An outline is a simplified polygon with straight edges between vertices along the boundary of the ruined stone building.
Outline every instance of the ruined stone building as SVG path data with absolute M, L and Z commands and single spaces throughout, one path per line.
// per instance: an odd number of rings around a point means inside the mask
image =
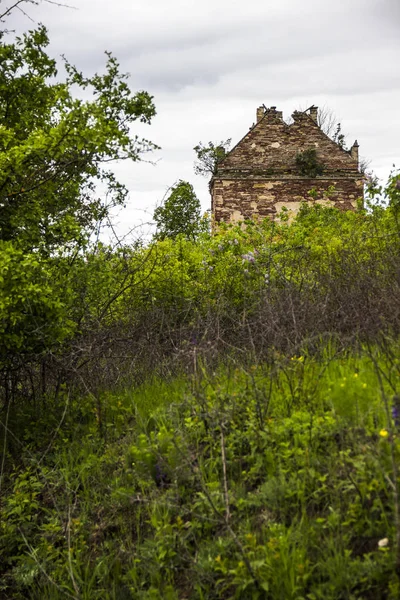
M 282 113 L 274 107 L 268 109 L 263 106 L 257 109 L 257 121 L 240 141 L 218 164 L 210 184 L 212 199 L 212 213 L 215 221 L 235 222 L 249 218 L 275 217 L 285 207 L 294 214 L 304 201 L 333 205 L 345 210 L 354 208 L 363 194 L 363 175 L 359 172 L 357 140 L 348 152 L 325 134 L 318 125 L 318 108 L 313 106 L 305 112 L 293 112 L 293 122 L 289 125 L 282 119 Z

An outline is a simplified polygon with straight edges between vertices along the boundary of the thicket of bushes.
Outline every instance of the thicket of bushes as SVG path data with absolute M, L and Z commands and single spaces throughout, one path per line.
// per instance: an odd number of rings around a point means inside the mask
M 309 351 L 318 348 L 321 338 L 334 338 L 344 346 L 377 339 L 382 331 L 397 336 L 400 324 L 398 190 L 395 177 L 388 189 L 391 199 L 391 208 L 376 207 L 371 211 L 341 212 L 332 208 L 304 207 L 294 223 L 280 222 L 247 223 L 246 227 L 221 227 L 215 235 L 204 234 L 194 241 L 179 237 L 149 244 L 114 249 L 98 244 L 83 254 L 47 258 L 22 253 L 3 243 L 1 255 L 3 266 L 3 301 L 1 308 L 0 366 L 2 373 L 2 394 L 6 404 L 39 406 L 45 397 L 54 398 L 64 384 L 79 391 L 95 393 L 105 387 L 140 382 L 151 373 L 171 374 L 192 366 L 194 353 L 208 364 L 215 364 L 231 355 L 249 362 L 267 360 L 272 348 L 293 354 L 306 344 Z

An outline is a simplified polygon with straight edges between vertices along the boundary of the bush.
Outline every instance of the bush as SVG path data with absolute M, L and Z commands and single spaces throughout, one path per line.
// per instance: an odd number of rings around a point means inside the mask
M 316 151 L 313 147 L 302 152 L 299 152 L 296 156 L 296 165 L 301 175 L 308 176 L 306 177 L 314 178 L 323 174 L 324 168 L 323 164 L 319 162 Z

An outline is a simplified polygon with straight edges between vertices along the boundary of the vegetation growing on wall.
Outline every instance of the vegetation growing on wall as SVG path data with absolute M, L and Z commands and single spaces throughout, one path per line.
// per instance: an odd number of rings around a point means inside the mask
M 310 148 L 302 152 L 299 152 L 296 156 L 296 165 L 301 175 L 308 176 L 306 177 L 314 178 L 323 174 L 324 170 L 323 164 L 319 162 L 316 150 L 314 148 Z

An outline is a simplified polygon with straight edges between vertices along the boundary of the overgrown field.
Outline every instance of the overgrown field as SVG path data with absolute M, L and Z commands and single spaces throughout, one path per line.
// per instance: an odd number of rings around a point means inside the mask
M 98 243 L 73 252 L 66 248 L 50 255 L 23 251 L 10 242 L 0 242 L 2 272 L 0 361 L 1 373 L 0 597 L 7 599 L 244 599 L 299 600 L 396 599 L 400 597 L 399 395 L 400 271 L 400 177 L 393 176 L 386 191 L 388 205 L 344 213 L 330 208 L 304 207 L 294 222 L 247 222 L 244 227 L 224 227 L 191 240 L 184 237 L 111 248 Z
M 48 445 L 52 424 L 28 423 L 23 441 L 9 440 L 18 459 L 7 476 L 2 507 L 0 544 L 3 598 L 174 598 L 262 598 L 281 599 L 398 598 L 400 593 L 396 549 L 398 502 L 394 492 L 400 449 L 394 394 L 399 374 L 399 345 L 392 344 L 384 355 L 374 347 L 345 355 L 329 348 L 316 359 L 306 355 L 287 357 L 277 354 L 269 365 L 225 366 L 208 375 L 198 363 L 196 375 L 164 383 L 158 378 L 137 388 L 101 395 L 102 419 L 90 395 L 71 402 L 61 424 Z

